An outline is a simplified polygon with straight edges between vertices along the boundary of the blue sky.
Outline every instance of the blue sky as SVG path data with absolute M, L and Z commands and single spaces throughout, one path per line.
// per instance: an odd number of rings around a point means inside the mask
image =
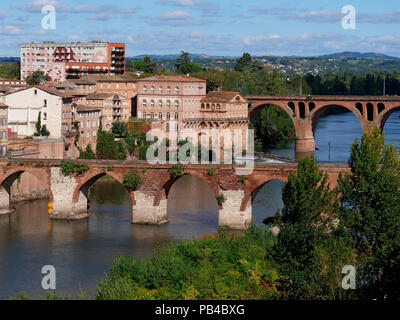
M 338 1 L 318 0 L 292 1 L 262 0 L 138 0 L 122 1 L 98 0 L 94 1 L 62 0 L 28 0 L 22 1 L 0 0 L 0 56 L 19 56 L 19 43 L 48 40 L 64 42 L 96 40 L 125 42 L 127 47 L 127 56 L 142 54 L 162 54 L 177 53 L 183 50 L 193 53 L 236 56 L 245 51 L 255 55 L 317 55 L 342 51 L 378 52 L 400 57 L 400 3 L 396 0 L 375 1 L 355 0 Z M 56 30 L 44 30 L 41 25 L 42 17 L 41 8 L 48 3 L 56 8 Z M 341 22 L 343 16 L 341 12 L 343 5 L 352 5 L 356 10 L 356 30 L 343 30 Z

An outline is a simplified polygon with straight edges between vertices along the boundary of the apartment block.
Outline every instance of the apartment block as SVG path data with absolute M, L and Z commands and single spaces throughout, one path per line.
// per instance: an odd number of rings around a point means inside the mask
M 94 41 L 87 43 L 74 42 L 70 43 L 57 43 L 49 41 L 45 41 L 42 43 L 26 43 L 21 45 L 20 53 L 21 65 L 21 80 L 23 80 L 31 73 L 38 70 L 43 71 L 53 82 L 62 82 L 68 79 L 77 79 L 86 75 L 122 75 L 125 71 L 125 44 L 121 43 L 113 43 Z

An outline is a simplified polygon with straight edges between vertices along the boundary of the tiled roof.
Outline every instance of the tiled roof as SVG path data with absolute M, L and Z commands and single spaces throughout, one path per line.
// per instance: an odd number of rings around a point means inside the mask
M 206 97 L 202 98 L 200 102 L 228 102 L 235 98 L 238 94 L 241 98 L 245 99 L 241 94 L 240 92 L 232 91 L 212 91 L 207 93 Z
M 103 100 L 114 96 L 116 94 L 112 93 L 91 93 L 86 96 L 87 101 L 88 100 Z
M 58 96 L 64 98 L 74 98 L 72 97 L 74 96 L 67 92 L 58 91 L 58 90 L 42 85 L 33 85 L 35 86 L 30 86 L 17 91 L 6 93 L 5 95 L 13 94 L 22 91 L 27 90 L 31 88 L 36 88 L 53 95 Z
M 90 75 L 88 76 L 80 79 L 86 79 L 90 81 L 97 82 L 137 82 L 137 79 L 129 75 Z
M 95 111 L 101 111 L 101 109 L 99 108 L 94 107 L 90 106 L 82 105 L 77 105 L 77 112 Z
M 64 98 L 73 98 L 73 95 L 69 92 L 67 91 L 63 92 L 53 88 L 49 88 L 48 86 L 40 85 L 37 85 L 32 87 L 35 87 L 50 94 L 58 96 Z
M 196 78 L 188 76 L 175 76 L 161 75 L 157 75 L 155 76 L 139 79 L 138 81 L 158 81 L 169 82 L 167 81 L 174 82 L 206 82 L 206 80 Z
M 46 84 L 53 87 L 58 88 L 66 88 L 66 85 L 62 84 L 63 83 L 58 83 L 51 81 L 45 81 Z

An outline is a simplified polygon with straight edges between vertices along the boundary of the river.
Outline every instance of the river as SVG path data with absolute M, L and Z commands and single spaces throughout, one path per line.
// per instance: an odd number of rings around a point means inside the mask
M 207 184 L 198 178 L 191 176 L 183 176 L 171 188 L 168 204 L 169 223 L 161 226 L 131 225 L 131 204 L 129 196 L 121 185 L 114 181 L 99 181 L 90 189 L 90 198 L 89 219 L 80 221 L 54 221 L 48 219 L 47 206 L 48 201 L 44 200 L 16 203 L 16 213 L 0 216 L 0 299 L 7 299 L 19 292 L 24 291 L 33 296 L 44 295 L 41 285 L 41 270 L 44 265 L 54 265 L 56 269 L 56 279 L 57 291 L 75 296 L 80 287 L 89 294 L 95 294 L 97 281 L 102 279 L 117 255 L 131 255 L 138 259 L 149 257 L 155 248 L 183 239 L 190 239 L 217 232 L 218 210 L 216 201 Z M 329 141 L 330 143 L 330 162 L 346 162 L 353 139 L 362 137 L 361 127 L 356 117 L 351 112 L 323 117 L 319 120 L 316 130 L 316 156 L 319 162 L 329 162 Z M 263 219 L 276 213 L 277 209 L 282 207 L 281 195 L 282 181 L 272 181 L 261 189 L 253 201 L 253 217 L 256 224 L 262 224 Z M 400 112 L 395 112 L 386 123 L 385 130 L 388 142 L 394 142 L 400 146 Z M 283 149 L 269 151 L 277 154 L 294 157 L 294 143 Z

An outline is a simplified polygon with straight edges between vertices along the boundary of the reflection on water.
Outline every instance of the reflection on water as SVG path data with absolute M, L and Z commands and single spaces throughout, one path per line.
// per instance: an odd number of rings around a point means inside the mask
M 255 196 L 252 201 L 252 208 L 253 222 L 257 225 L 263 225 L 263 220 L 269 217 L 274 217 L 278 209 L 282 209 L 283 205 L 282 196 L 281 194 L 284 183 L 279 180 L 272 180 L 263 186 L 258 192 Z
M 218 212 L 215 199 L 208 186 L 202 181 L 189 176 L 179 179 L 173 186 L 170 192 L 169 216 L 171 223 L 160 226 L 131 225 L 131 204 L 129 195 L 121 185 L 114 181 L 104 181 L 95 183 L 90 192 L 90 219 L 78 221 L 56 221 L 48 219 L 47 208 L 48 201 L 44 200 L 16 204 L 16 213 L 0 216 L 0 299 L 6 299 L 20 291 L 35 295 L 41 292 L 41 270 L 44 265 L 55 265 L 57 275 L 57 290 L 66 293 L 77 294 L 80 285 L 89 292 L 95 292 L 95 286 L 109 268 L 114 258 L 119 255 L 132 255 L 138 259 L 150 256 L 154 248 L 164 245 L 169 242 L 184 238 L 189 239 L 216 232 L 218 223 Z

